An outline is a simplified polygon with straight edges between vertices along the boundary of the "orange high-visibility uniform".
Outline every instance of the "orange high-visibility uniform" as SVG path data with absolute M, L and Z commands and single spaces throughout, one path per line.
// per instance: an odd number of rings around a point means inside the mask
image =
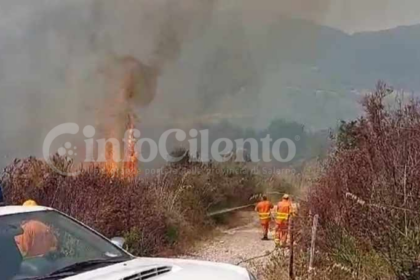
M 264 237 L 267 237 L 269 228 L 269 226 L 271 219 L 271 210 L 274 206 L 273 205 L 270 201 L 266 200 L 267 201 L 262 201 L 258 203 L 255 209 L 259 214 L 260 221 L 262 226 L 263 230 Z
M 23 234 L 15 237 L 16 243 L 23 256 L 28 257 L 33 257 L 42 256 L 54 251 L 57 249 L 57 240 L 55 236 L 52 232 L 50 227 L 39 221 L 33 220 L 26 222 L 21 226 L 23 230 Z
M 277 206 L 276 221 L 277 226 L 276 229 L 276 238 L 275 240 L 277 244 L 284 244 L 287 242 L 288 230 L 288 223 L 290 215 L 292 211 L 292 205 L 290 201 L 286 199 L 283 199 L 283 200 L 279 202 Z

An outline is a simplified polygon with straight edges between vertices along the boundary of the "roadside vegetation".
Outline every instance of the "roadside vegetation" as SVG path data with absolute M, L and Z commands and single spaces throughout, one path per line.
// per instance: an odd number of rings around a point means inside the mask
M 379 83 L 375 92 L 364 99 L 365 116 L 355 121 L 343 123 L 336 139 L 336 149 L 330 156 L 325 166 L 325 172 L 309 193 L 308 211 L 320 215 L 320 234 L 317 240 L 319 248 L 323 254 L 320 259 L 331 261 L 332 270 L 348 278 L 363 279 L 420 279 L 420 217 L 419 213 L 420 197 L 420 103 L 414 99 L 407 100 L 397 94 L 383 83 Z
M 207 217 L 208 213 L 222 208 L 248 204 L 251 198 L 257 198 L 256 194 L 287 192 L 293 194 L 300 206 L 298 215 L 293 219 L 294 247 L 294 270 L 296 279 L 307 279 L 312 222 L 315 215 L 319 217 L 312 279 L 392 279 L 407 280 L 420 279 L 420 103 L 414 99 L 408 99 L 396 93 L 383 83 L 379 83 L 375 91 L 363 99 L 365 114 L 357 120 L 342 123 L 333 136 L 331 149 L 328 156 L 305 161 L 297 166 L 284 167 L 280 173 L 264 177 L 251 171 L 252 163 L 239 164 L 234 162 L 202 164 L 187 157 L 175 164 L 169 164 L 157 176 L 129 178 L 118 175 L 110 175 L 98 166 L 83 167 L 79 175 L 71 177 L 60 176 L 42 161 L 34 158 L 17 160 L 6 169 L 2 176 L 6 199 L 9 203 L 18 204 L 29 198 L 37 200 L 41 204 L 59 209 L 103 233 L 108 237 L 121 236 L 126 237 L 128 249 L 136 255 L 148 256 L 168 254 L 202 237 L 211 230 L 215 221 Z M 287 279 L 288 257 L 283 251 L 275 251 L 259 275 L 263 279 Z M 54 157 L 55 164 L 62 170 L 72 169 L 72 163 L 60 157 Z
M 20 204 L 27 199 L 35 199 L 40 205 L 50 206 L 74 217 L 109 237 L 122 236 L 126 238 L 128 249 L 134 254 L 142 256 L 169 254 L 173 250 L 181 248 L 193 240 L 199 239 L 215 222 L 206 216 L 209 211 L 222 207 L 249 204 L 249 200 L 262 186 L 260 177 L 253 174 L 243 165 L 233 163 L 219 164 L 214 163 L 204 164 L 190 161 L 188 157 L 176 164 L 169 164 L 158 176 L 148 177 L 129 178 L 119 175 L 111 175 L 105 172 L 103 168 L 92 166 L 81 168 L 79 175 L 67 177 L 54 172 L 44 161 L 32 157 L 22 160 L 17 160 L 4 170 L 2 178 L 6 200 L 11 204 Z M 72 169 L 72 162 L 56 156 L 53 161 L 63 171 Z
M 366 113 L 360 119 L 343 123 L 333 136 L 333 145 L 328 157 L 321 162 L 307 166 L 306 171 L 282 177 L 296 191 L 300 194 L 300 214 L 294 218 L 294 274 L 297 279 L 309 279 L 309 266 L 308 268 L 312 223 L 315 215 L 319 215 L 319 221 L 316 237 L 316 248 L 311 279 L 394 279 L 403 280 L 420 279 L 420 113 L 420 104 L 418 100 L 398 94 L 384 83 L 379 82 L 375 91 L 364 98 L 362 104 Z M 289 257 L 282 250 L 272 254 L 261 274 L 263 279 L 289 279 L 288 270 Z
M 212 162 L 207 164 L 195 161 L 186 155 L 179 163 L 169 163 L 152 176 L 129 177 L 118 174 L 109 174 L 102 166 L 94 165 L 77 166 L 72 160 L 55 155 L 51 158 L 55 167 L 64 173 L 79 171 L 79 175 L 69 177 L 60 175 L 42 160 L 32 157 L 24 159 L 17 159 L 4 170 L 0 177 L 4 189 L 6 201 L 10 204 L 20 204 L 27 199 L 35 199 L 40 205 L 50 206 L 76 218 L 109 237 L 126 237 L 128 250 L 137 255 L 154 255 L 171 254 L 176 250 L 191 245 L 191 241 L 199 239 L 217 223 L 226 221 L 225 216 L 207 217 L 208 213 L 226 208 L 246 205 L 257 201 L 261 193 L 268 191 L 294 193 L 293 184 L 286 179 L 295 175 L 279 176 L 271 172 L 275 168 L 285 168 L 285 164 L 278 166 L 261 166 L 248 159 L 246 163 L 237 163 L 230 161 L 223 163 Z M 275 119 L 265 130 L 244 129 L 228 122 L 223 122 L 203 127 L 209 129 L 214 141 L 218 137 L 226 137 L 232 140 L 243 138 L 261 139 L 269 134 L 274 140 L 286 137 L 293 139 L 300 138 L 296 141 L 298 154 L 288 166 L 292 169 L 284 174 L 294 174 L 293 167 L 306 165 L 306 160 L 315 157 L 323 157 L 327 148 L 326 131 L 310 132 L 298 123 Z M 183 148 L 173 150 L 175 157 L 186 154 Z
M 417 100 L 404 98 L 383 83 L 378 83 L 376 91 L 363 99 L 365 113 L 363 117 L 349 122 L 343 122 L 334 139 L 334 146 L 312 183 L 303 192 L 300 214 L 295 220 L 296 245 L 295 250 L 295 267 L 296 275 L 304 278 L 308 277 L 308 254 L 310 246 L 312 220 L 315 214 L 319 215 L 319 222 L 316 240 L 316 250 L 313 274 L 313 279 L 420 279 L 420 175 L 419 171 L 420 153 L 420 104 Z M 275 270 L 280 268 L 272 261 L 268 267 Z

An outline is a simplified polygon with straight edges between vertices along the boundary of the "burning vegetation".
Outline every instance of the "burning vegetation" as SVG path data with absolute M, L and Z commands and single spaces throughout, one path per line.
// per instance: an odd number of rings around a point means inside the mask
M 142 63 L 134 57 L 125 57 L 116 61 L 112 68 L 108 73 L 107 77 L 112 83 L 110 87 L 113 91 L 116 87 L 117 94 L 115 98 L 110 98 L 107 104 L 104 119 L 107 121 L 102 122 L 102 130 L 108 139 L 124 140 L 126 144 L 125 150 L 111 141 L 106 144 L 106 160 L 105 169 L 107 173 L 112 175 L 117 173 L 129 177 L 135 177 L 139 173 L 138 152 L 135 147 L 136 142 L 135 133 L 139 119 L 136 109 L 148 106 L 152 101 L 156 93 L 158 74 L 157 70 Z M 122 162 L 118 162 L 118 158 L 123 158 Z

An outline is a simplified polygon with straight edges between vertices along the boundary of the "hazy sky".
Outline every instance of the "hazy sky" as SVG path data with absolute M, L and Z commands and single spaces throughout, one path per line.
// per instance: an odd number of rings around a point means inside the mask
M 319 22 L 350 32 L 386 29 L 402 25 L 410 25 L 420 23 L 420 0 L 261 0 L 257 1 L 253 0 L 219 0 L 219 6 L 223 9 L 247 9 L 250 13 L 249 20 L 263 20 L 266 15 L 277 15 L 280 13 L 296 15 L 300 15 L 307 18 L 315 19 Z M 5 28 L 19 31 L 19 26 L 28 22 L 33 15 L 45 12 L 58 6 L 74 5 L 78 3 L 82 5 L 88 2 L 81 0 L 36 0 L 36 6 L 32 0 L 0 0 L 0 31 Z M 155 2 L 160 2 L 163 0 L 152 0 Z M 261 17 L 255 16 L 260 13 Z M 199 1 L 209 1 L 207 0 L 196 0 Z
M 410 25 L 420 23 L 420 0 L 334 0 L 330 0 L 329 7 L 325 17 L 325 23 L 332 26 L 338 27 L 347 31 L 352 32 L 357 31 L 386 29 L 401 25 Z
M 420 0 L 261 0 L 257 1 L 253 0 L 224 0 L 219 3 L 225 9 L 235 9 L 242 8 L 249 13 L 248 20 L 267 20 L 267 17 L 276 16 L 280 13 L 314 19 L 318 22 L 350 32 L 387 29 L 402 25 L 410 25 L 420 23 Z

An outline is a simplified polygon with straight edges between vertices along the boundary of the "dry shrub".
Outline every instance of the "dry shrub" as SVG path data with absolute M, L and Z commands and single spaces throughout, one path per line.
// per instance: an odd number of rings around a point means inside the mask
M 44 161 L 32 157 L 22 160 L 17 160 L 5 169 L 2 179 L 6 201 L 10 204 L 20 204 L 27 199 L 33 199 L 42 205 L 53 207 L 81 221 L 109 237 L 120 236 L 126 237 L 127 245 L 131 252 L 137 255 L 153 255 L 201 236 L 200 231 L 212 224 L 205 214 L 211 209 L 231 205 L 247 203 L 249 198 L 254 194 L 257 181 L 254 176 L 240 165 L 234 167 L 242 171 L 226 173 L 227 166 L 212 163 L 206 164 L 193 162 L 189 159 L 165 167 L 162 173 L 154 177 L 134 178 L 125 178 L 119 175 L 111 176 L 96 166 L 82 167 L 78 176 L 64 176 L 57 173 Z M 62 171 L 74 170 L 72 162 L 54 155 L 53 162 Z
M 391 107 L 386 105 L 386 100 L 394 91 L 383 83 L 379 83 L 375 92 L 364 99 L 365 116 L 355 121 L 342 124 L 337 140 L 336 150 L 330 155 L 322 176 L 311 190 L 307 214 L 320 214 L 320 231 L 317 239 L 320 256 L 329 263 L 330 271 L 348 271 L 348 279 L 419 279 L 420 235 L 420 107 L 418 102 L 412 99 L 407 102 L 401 98 L 397 98 Z
M 288 257 L 284 251 L 278 250 L 270 254 L 269 258 L 264 265 L 264 268 L 258 267 L 261 264 L 256 264 L 252 263 L 251 265 L 258 275 L 256 276 L 260 279 L 269 280 L 288 280 L 289 278 Z
M 9 204 L 20 204 L 27 199 L 33 199 L 42 205 L 53 207 L 81 221 L 109 237 L 118 236 L 123 236 L 133 228 L 141 229 L 144 242 L 145 253 L 151 253 L 161 245 L 165 244 L 164 236 L 165 230 L 164 220 L 155 218 L 163 215 L 162 211 L 156 203 L 152 200 L 151 191 L 148 185 L 141 184 L 139 180 L 131 180 L 118 176 L 110 176 L 101 169 L 93 166 L 79 170 L 80 174 L 76 176 L 63 176 L 57 173 L 44 161 L 33 158 L 22 160 L 17 160 L 11 165 L 5 169 L 2 178 L 5 190 L 5 198 Z M 62 158 L 55 157 L 54 161 L 63 164 L 67 161 Z M 142 254 L 144 252 L 136 252 Z

